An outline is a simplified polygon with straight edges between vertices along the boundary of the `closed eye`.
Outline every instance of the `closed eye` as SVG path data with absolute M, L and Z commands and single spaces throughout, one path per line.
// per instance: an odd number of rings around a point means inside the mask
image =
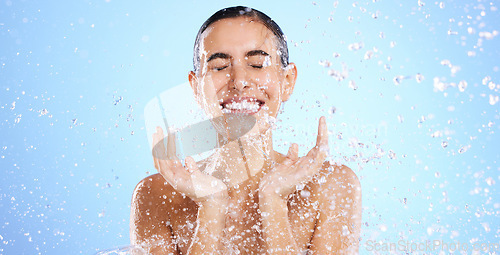
M 225 69 L 229 66 L 227 65 L 219 67 L 214 67 L 214 70 L 219 71 L 220 71 Z
M 263 65 L 250 65 L 251 67 L 259 69 L 263 68 Z

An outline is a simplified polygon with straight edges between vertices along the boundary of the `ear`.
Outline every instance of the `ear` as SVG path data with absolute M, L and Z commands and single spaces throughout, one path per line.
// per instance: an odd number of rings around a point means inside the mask
M 188 79 L 191 87 L 193 91 L 193 93 L 197 102 L 199 97 L 198 90 L 199 86 L 198 85 L 198 79 L 193 71 L 190 71 L 188 75 Z
M 293 63 L 289 63 L 289 64 L 285 69 L 285 77 L 283 86 L 282 101 L 283 102 L 287 101 L 290 97 L 293 91 L 294 87 L 297 77 L 297 69 L 295 64 Z

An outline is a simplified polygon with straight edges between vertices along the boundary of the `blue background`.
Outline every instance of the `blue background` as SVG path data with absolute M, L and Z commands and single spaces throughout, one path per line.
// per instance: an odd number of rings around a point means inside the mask
M 471 244 L 499 242 L 500 203 L 498 194 L 500 126 L 498 97 L 500 93 L 499 43 L 500 16 L 498 2 L 488 1 L 307 1 L 109 1 L 29 1 L 1 0 L 0 8 L 0 254 L 91 254 L 100 250 L 129 244 L 129 214 L 132 191 L 139 180 L 155 172 L 144 126 L 144 107 L 150 99 L 167 89 L 187 81 L 187 72 L 192 69 L 192 46 L 199 26 L 214 12 L 224 7 L 241 4 L 259 9 L 275 19 L 287 35 L 291 60 L 298 65 L 299 74 L 294 95 L 284 106 L 274 138 L 277 150 L 285 152 L 290 142 L 301 143 L 301 153 L 307 152 L 314 142 L 319 116 L 326 114 L 330 132 L 331 160 L 345 164 L 352 168 L 361 180 L 363 195 L 363 225 L 360 253 L 371 254 L 369 241 L 383 244 L 402 240 L 415 243 L 436 240 Z M 343 70 L 345 78 L 341 80 L 329 75 Z M 462 92 L 457 85 L 468 83 Z

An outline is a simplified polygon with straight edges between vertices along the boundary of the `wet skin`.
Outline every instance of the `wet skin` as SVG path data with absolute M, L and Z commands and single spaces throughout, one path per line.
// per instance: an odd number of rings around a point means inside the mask
M 313 254 L 351 254 L 357 252 L 361 218 L 361 187 L 355 174 L 347 166 L 338 166 L 325 162 L 328 152 L 328 134 L 324 117 L 320 118 L 316 145 L 304 157 L 298 157 L 298 145 L 292 144 L 286 156 L 273 150 L 271 130 L 269 120 L 277 116 L 280 104 L 288 99 L 294 88 L 297 71 L 293 62 L 285 69 L 279 61 L 274 35 L 261 22 L 239 17 L 216 21 L 204 33 L 199 73 L 190 72 L 189 77 L 195 96 L 209 116 L 219 116 L 227 109 L 224 102 L 251 99 L 251 103 L 259 100 L 259 110 L 249 110 L 257 120 L 256 127 L 242 143 L 246 153 L 244 160 L 254 164 L 258 171 L 253 175 L 234 183 L 217 179 L 202 172 L 213 161 L 222 162 L 217 170 L 226 173 L 225 178 L 234 180 L 237 167 L 242 167 L 241 159 L 232 155 L 237 148 L 234 142 L 219 140 L 222 144 L 219 154 L 197 163 L 188 157 L 184 166 L 175 157 L 165 160 L 155 157 L 155 166 L 160 173 L 145 178 L 137 186 L 134 192 L 131 209 L 131 239 L 133 244 L 141 245 L 154 254 L 231 254 L 238 250 L 243 254 L 295 254 L 307 250 Z M 164 136 L 162 130 L 154 134 L 154 141 L 160 141 Z M 202 196 L 195 186 L 214 191 Z M 193 184 L 193 174 L 201 181 Z M 160 150 L 153 153 L 166 153 Z

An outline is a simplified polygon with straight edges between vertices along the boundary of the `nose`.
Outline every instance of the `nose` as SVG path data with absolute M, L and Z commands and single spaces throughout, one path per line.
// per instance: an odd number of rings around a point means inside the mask
M 230 88 L 237 90 L 241 92 L 242 91 L 250 86 L 250 82 L 247 76 L 247 72 L 246 72 L 245 68 L 240 65 L 234 65 L 232 69 L 230 75 Z

